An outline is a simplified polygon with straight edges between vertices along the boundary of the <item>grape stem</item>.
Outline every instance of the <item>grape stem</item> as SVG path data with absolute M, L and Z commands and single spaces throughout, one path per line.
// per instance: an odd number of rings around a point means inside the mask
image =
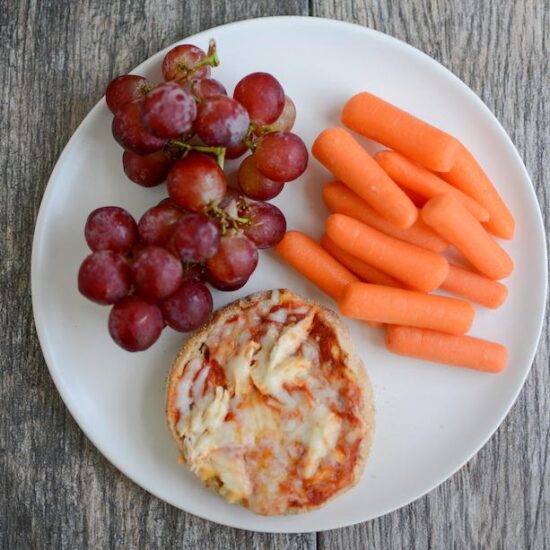
M 225 236 L 230 228 L 237 230 L 241 229 L 242 226 L 251 224 L 251 219 L 239 216 L 233 217 L 227 212 L 214 204 L 212 204 L 206 207 L 206 214 L 217 219 L 219 221 L 221 228 L 221 235 Z
M 204 153 L 215 155 L 220 168 L 224 169 L 224 164 L 226 148 L 224 147 L 205 146 L 197 145 L 192 145 L 183 141 L 179 140 L 171 140 L 171 144 L 175 145 L 182 149 L 183 149 L 183 158 L 192 150 Z
M 205 66 L 217 67 L 220 63 L 217 51 L 215 39 L 209 39 L 209 47 L 206 56 L 196 63 L 190 68 L 183 63 L 179 63 L 177 66 L 179 70 L 186 71 L 184 76 L 176 80 L 179 83 L 191 80 L 194 74 L 201 68 Z
M 257 145 L 258 139 L 269 133 L 273 132 L 274 130 L 273 126 L 269 125 L 261 125 L 251 122 L 248 129 L 244 139 L 243 140 L 244 145 L 253 153 L 255 152 Z
M 209 39 L 209 47 L 206 56 L 192 67 L 191 71 L 194 72 L 200 68 L 207 65 L 210 66 L 215 67 L 219 66 L 220 62 L 218 57 L 216 43 L 214 39 Z
M 254 137 L 257 126 L 255 123 L 251 122 L 248 128 L 247 132 L 243 141 L 244 145 L 253 153 L 255 152 L 256 146 Z

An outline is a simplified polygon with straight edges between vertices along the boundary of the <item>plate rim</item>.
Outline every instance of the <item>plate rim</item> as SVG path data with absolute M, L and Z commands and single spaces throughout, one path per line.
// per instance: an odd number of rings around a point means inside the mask
M 55 164 L 49 177 L 40 202 L 33 235 L 31 259 L 31 295 L 33 316 L 40 347 L 49 372 L 65 406 L 79 428 L 93 445 L 119 472 L 138 486 L 160 500 L 166 502 L 177 509 L 220 525 L 256 532 L 275 533 L 301 533 L 318 532 L 347 527 L 372 520 L 400 509 L 423 497 L 452 477 L 483 448 L 499 429 L 517 400 L 532 367 L 534 359 L 538 351 L 544 322 L 548 292 L 548 278 L 544 278 L 544 298 L 541 302 L 539 326 L 534 345 L 530 354 L 529 363 L 512 399 L 495 426 L 481 442 L 457 467 L 433 483 L 428 489 L 396 507 L 389 507 L 376 515 L 360 521 L 343 521 L 336 527 L 326 527 L 320 526 L 315 529 L 296 530 L 292 529 L 274 530 L 269 528 L 263 529 L 251 529 L 230 520 L 223 522 L 210 519 L 197 513 L 188 511 L 169 499 L 159 496 L 154 489 L 148 488 L 127 473 L 124 467 L 111 457 L 110 452 L 92 436 L 83 428 L 84 422 L 77 406 L 70 396 L 70 391 L 64 382 L 60 371 L 54 362 L 45 327 L 44 314 L 38 306 L 38 294 L 39 279 L 37 267 L 44 233 L 45 213 L 55 194 L 55 189 L 51 184 L 61 169 L 75 142 L 104 105 L 104 94 L 85 116 L 69 138 Z M 287 23 L 293 20 L 302 24 L 323 25 L 348 28 L 352 30 L 375 36 L 379 40 L 397 44 L 402 48 L 431 63 L 449 77 L 487 113 L 492 122 L 503 136 L 526 180 L 530 183 L 529 190 L 530 199 L 534 201 L 538 227 L 541 231 L 543 247 L 542 258 L 546 266 L 548 262 L 547 241 L 541 207 L 532 180 L 518 151 L 510 137 L 493 112 L 471 88 L 448 68 L 428 54 L 396 37 L 357 23 L 319 17 L 295 15 L 280 15 L 239 20 L 202 30 L 182 38 L 151 55 L 130 71 L 132 73 L 139 72 L 141 67 L 155 57 L 159 57 L 173 47 L 187 40 L 224 30 L 244 26 L 261 24 L 265 21 Z

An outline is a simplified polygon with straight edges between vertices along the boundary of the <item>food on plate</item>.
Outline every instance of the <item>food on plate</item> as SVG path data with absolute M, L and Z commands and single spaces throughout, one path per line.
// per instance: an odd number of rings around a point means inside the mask
M 316 242 L 305 234 L 297 231 L 288 231 L 283 238 L 275 248 L 277 253 L 284 261 L 295 269 L 335 300 L 339 298 L 343 290 L 349 283 L 359 281 L 354 274 L 335 259 Z
M 394 278 L 388 275 L 382 271 L 358 259 L 354 256 L 346 252 L 336 245 L 327 235 L 323 235 L 320 242 L 321 246 L 332 256 L 339 262 L 363 281 L 370 283 L 383 285 L 391 287 L 402 288 L 403 284 Z
M 385 234 L 435 252 L 443 252 L 449 245 L 441 238 L 419 218 L 408 228 L 402 228 L 388 221 L 373 209 L 345 185 L 337 181 L 333 181 L 323 185 L 323 199 L 327 207 L 331 212 L 347 215 L 364 223 Z
M 457 139 L 374 95 L 367 92 L 362 92 L 349 99 L 342 111 L 341 117 L 344 124 L 353 130 L 404 155 L 411 160 L 420 164 L 430 170 L 443 172 L 448 171 L 454 166 L 460 145 Z
M 491 181 L 473 156 L 466 147 L 462 145 L 455 163 L 448 172 L 437 174 L 443 179 L 458 189 L 470 196 L 486 208 L 489 213 L 489 220 L 483 224 L 486 229 L 496 236 L 505 239 L 512 239 L 515 228 L 515 221 L 513 216 Z
M 316 241 L 305 235 L 291 230 L 276 248 L 282 258 L 338 302 L 341 313 L 376 327 L 387 325 L 387 335 L 396 334 L 387 349 L 406 355 L 497 372 L 506 366 L 506 349 L 502 346 L 462 335 L 470 329 L 474 314 L 473 306 L 465 300 L 427 294 L 440 289 L 492 309 L 502 306 L 508 294 L 507 287 L 496 280 L 507 276 L 513 271 L 513 260 L 486 231 L 505 238 L 512 238 L 514 219 L 494 187 L 472 155 L 457 139 L 368 92 L 353 96 L 342 109 L 342 121 L 350 128 L 373 140 L 394 150 L 379 151 L 373 157 L 343 128 L 330 128 L 321 132 L 313 144 L 312 153 L 338 180 L 326 183 L 321 194 L 330 212 L 320 244 L 329 256 L 320 255 Z M 449 264 L 444 255 L 452 244 L 474 268 L 470 269 Z
M 320 133 L 312 147 L 312 154 L 332 173 L 382 216 L 390 222 L 400 227 L 408 228 L 416 221 L 418 212 L 413 203 L 397 184 L 389 177 L 350 133 L 341 128 L 330 128 Z
M 242 142 L 246 135 L 249 127 L 250 121 L 249 115 L 244 106 L 234 99 L 223 95 L 212 95 L 200 101 L 194 126 L 194 129 L 199 137 L 206 145 L 228 147 L 236 147 Z
M 285 96 L 285 100 L 282 112 L 274 123 L 269 124 L 269 128 L 273 131 L 281 131 L 286 132 L 290 131 L 293 127 L 295 122 L 296 116 L 296 107 L 293 101 L 289 96 Z
M 458 189 L 449 184 L 430 171 L 412 162 L 402 155 L 393 151 L 386 151 L 377 152 L 374 158 L 391 178 L 399 185 L 415 192 L 428 199 L 441 194 L 450 193 L 466 207 L 472 215 L 482 222 L 489 220 L 489 214 L 487 210 L 476 201 Z
M 117 207 L 102 207 L 96 209 L 89 214 L 84 229 L 85 240 L 92 251 L 109 250 L 119 253 L 127 253 L 134 247 L 137 241 L 137 226 L 135 221 L 131 215 L 124 209 Z
M 463 300 L 428 294 L 416 291 L 358 282 L 347 285 L 338 301 L 340 312 L 345 316 L 357 319 L 382 323 L 410 326 L 435 330 L 452 334 L 465 334 L 471 327 L 474 315 L 474 308 L 470 303 Z
M 443 194 L 430 199 L 422 209 L 422 217 L 425 223 L 431 227 L 444 239 L 455 246 L 473 266 L 483 274 L 492 279 L 501 279 L 510 275 L 514 269 L 513 261 L 503 248 L 487 233 L 483 227 L 462 204 L 449 194 Z
M 370 384 L 359 358 L 354 353 L 347 329 L 335 313 L 285 290 L 274 290 L 255 294 L 228 305 L 216 313 L 212 321 L 185 343 L 173 365 L 168 380 L 166 413 L 171 432 L 178 445 L 182 460 L 196 476 L 230 502 L 239 503 L 256 513 L 267 515 L 300 513 L 319 507 L 354 485 L 360 478 L 370 449 L 374 428 L 374 407 Z
M 497 281 L 492 280 L 472 271 L 450 264 L 448 276 L 439 288 L 448 292 L 453 293 L 489 308 L 494 309 L 500 307 L 506 299 L 509 291 L 505 285 Z
M 131 214 L 119 207 L 107 206 L 91 212 L 85 227 L 86 242 L 94 253 L 84 260 L 78 275 L 79 291 L 95 303 L 114 306 L 109 329 L 115 342 L 130 351 L 146 350 L 158 338 L 164 325 L 183 332 L 191 331 L 206 322 L 212 311 L 212 297 L 205 281 L 220 291 L 233 291 L 246 284 L 258 264 L 258 249 L 270 248 L 281 240 L 286 230 L 286 218 L 280 209 L 266 202 L 279 194 L 287 182 L 297 179 L 307 168 L 308 152 L 300 137 L 291 132 L 296 119 L 296 106 L 277 79 L 268 73 L 252 73 L 240 80 L 231 98 L 222 83 L 211 77 L 211 68 L 220 65 L 215 41 L 211 40 L 207 52 L 194 45 L 185 44 L 174 47 L 165 55 L 162 66 L 163 82 L 153 83 L 138 75 L 125 75 L 115 78 L 106 89 L 106 103 L 113 114 L 112 135 L 123 148 L 123 169 L 129 179 L 142 187 L 154 187 L 166 181 L 169 197 L 147 210 L 137 224 Z M 230 188 L 224 169 L 225 158 L 235 159 L 250 152 L 241 162 L 236 189 Z M 154 310 L 141 329 L 138 312 Z M 158 331 L 158 313 L 163 320 Z M 156 299 L 155 310 L 149 303 Z
M 175 82 L 167 82 L 154 87 L 147 93 L 141 106 L 142 121 L 147 131 L 162 138 L 175 139 L 191 131 L 197 117 L 197 105 L 194 97 L 189 91 Z
M 417 208 L 421 208 L 427 201 L 428 199 L 413 191 L 404 187 L 402 187 L 402 188 L 405 193 L 417 207 Z M 420 217 L 416 220 L 420 219 Z
M 256 72 L 248 75 L 241 79 L 235 87 L 234 94 L 234 98 L 242 104 L 250 114 L 250 117 L 253 122 L 260 125 L 266 125 L 274 123 L 280 116 L 285 105 L 285 95 L 282 85 L 271 75 L 264 72 Z
M 162 149 L 148 155 L 142 156 L 130 151 L 124 151 L 122 160 L 124 172 L 129 179 L 135 183 L 144 187 L 153 187 L 158 185 L 165 181 L 169 171 L 174 162 L 171 154 L 167 151 Z
M 280 194 L 284 187 L 284 183 L 267 178 L 260 172 L 256 166 L 256 160 L 253 154 L 245 158 L 239 167 L 238 174 L 238 181 L 239 187 L 245 196 L 255 200 L 269 200 Z
M 260 173 L 269 179 L 280 182 L 286 182 L 294 180 L 300 176 L 306 169 L 308 160 L 308 152 L 303 142 L 297 135 L 290 132 L 277 131 L 268 133 L 259 138 L 254 153 L 255 164 Z
M 149 298 L 137 295 L 132 295 L 124 297 L 116 302 L 110 312 L 108 322 L 109 333 L 115 342 L 124 349 L 131 352 L 140 351 L 148 348 L 158 339 L 164 327 L 163 315 L 157 303 Z
M 117 254 L 109 250 L 99 250 L 86 257 L 79 268 L 78 277 L 78 286 L 79 290 L 85 297 L 94 302 L 101 305 L 110 305 L 115 303 L 120 299 L 126 296 L 129 291 L 131 282 L 131 270 L 127 263 Z
M 448 273 L 448 263 L 446 259 L 434 252 L 391 237 L 372 228 L 351 217 L 340 214 L 332 214 L 326 219 L 325 230 L 327 235 L 338 247 L 395 278 L 400 280 L 410 287 L 423 292 L 430 292 L 438 288 L 445 279 Z
M 145 95 L 150 89 L 150 84 L 147 79 L 141 76 L 128 74 L 117 77 L 111 81 L 106 90 L 105 96 L 107 105 L 114 115 L 118 114 L 125 105 L 135 100 L 143 99 Z
M 505 368 L 508 354 L 506 348 L 500 344 L 477 338 L 461 335 L 451 335 L 424 329 L 402 326 L 394 326 L 388 325 L 385 329 L 385 339 L 386 347 L 391 351 L 398 354 L 446 364 L 464 367 L 487 372 L 496 373 L 500 372 Z

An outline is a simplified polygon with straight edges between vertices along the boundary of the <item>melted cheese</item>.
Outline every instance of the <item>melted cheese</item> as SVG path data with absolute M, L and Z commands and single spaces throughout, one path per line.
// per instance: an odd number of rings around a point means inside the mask
M 284 401 L 288 404 L 290 400 L 283 390 L 284 384 L 291 384 L 304 375 L 311 362 L 303 357 L 292 357 L 308 336 L 311 325 L 316 312 L 315 308 L 311 308 L 308 314 L 299 322 L 284 328 L 277 339 L 273 341 L 272 346 L 264 345 L 263 352 L 258 355 L 255 368 L 252 374 L 252 379 L 256 387 L 264 394 L 270 394 Z
M 250 375 L 252 358 L 255 351 L 260 347 L 258 343 L 248 340 L 242 346 L 235 355 L 228 360 L 225 366 L 225 372 L 229 383 L 234 390 L 235 394 L 242 395 L 248 393 L 250 386 Z
M 326 379 L 318 342 L 310 334 L 318 308 L 299 305 L 292 310 L 282 306 L 271 314 L 271 308 L 278 305 L 279 294 L 273 293 L 271 299 L 244 311 L 240 317 L 222 324 L 209 333 L 205 344 L 225 373 L 224 386 L 215 386 L 208 377 L 210 366 L 199 357 L 188 362 L 179 383 L 175 405 L 180 415 L 176 428 L 183 441 L 184 457 L 190 468 L 206 483 L 214 486 L 230 502 L 245 502 L 258 513 L 275 513 L 286 508 L 290 499 L 307 501 L 308 495 L 302 483 L 314 483 L 321 464 L 342 464 L 351 458 L 337 445 L 351 445 L 363 436 L 363 428 L 349 425 L 333 410 L 342 402 L 339 387 Z M 349 377 L 342 376 L 339 384 L 351 383 Z

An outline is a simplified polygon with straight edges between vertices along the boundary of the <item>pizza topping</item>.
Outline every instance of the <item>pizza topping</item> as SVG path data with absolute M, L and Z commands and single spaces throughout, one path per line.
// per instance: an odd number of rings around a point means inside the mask
M 233 316 L 216 326 L 208 335 L 205 342 L 210 356 L 191 359 L 184 367 L 174 402 L 178 433 L 183 439 L 184 457 L 191 469 L 206 483 L 214 486 L 230 502 L 243 502 L 259 513 L 280 513 L 290 506 L 303 507 L 319 503 L 350 483 L 358 454 L 352 450 L 364 436 L 364 422 L 361 417 L 362 393 L 354 375 L 349 373 L 335 331 L 320 317 L 318 307 L 282 300 L 277 292 L 275 304 L 273 297 L 252 307 L 243 308 L 238 319 Z M 222 373 L 213 377 L 213 369 Z
M 250 385 L 250 374 L 252 358 L 254 353 L 259 347 L 258 343 L 250 340 L 239 349 L 236 355 L 229 359 L 225 367 L 226 374 L 230 385 L 233 387 L 235 394 L 243 395 L 248 392 Z

